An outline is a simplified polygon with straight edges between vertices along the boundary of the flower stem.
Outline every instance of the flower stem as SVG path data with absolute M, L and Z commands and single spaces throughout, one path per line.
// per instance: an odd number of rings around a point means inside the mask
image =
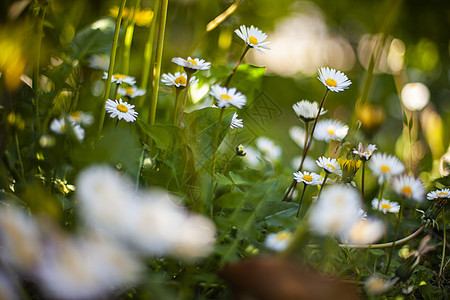
M 145 148 L 143 147 L 140 158 L 139 163 L 138 171 L 136 175 L 135 188 L 137 191 L 139 187 L 140 177 L 141 171 L 143 166 L 143 162 L 145 157 Z
M 189 72 L 187 72 L 187 80 L 185 92 L 184 97 L 180 114 L 179 122 L 178 123 L 178 127 L 181 127 L 185 107 L 188 93 L 190 85 L 190 81 L 192 74 Z
M 122 71 L 124 74 L 128 74 L 129 72 L 130 57 L 131 47 L 133 36 L 135 25 L 135 18 L 138 8 L 139 10 L 141 0 L 136 0 L 136 1 L 132 17 L 127 27 L 124 40 L 123 62 L 122 63 Z
M 297 212 L 296 217 L 299 218 L 299 214 L 300 212 L 301 206 L 305 192 L 306 188 L 307 188 L 307 184 L 304 184 L 304 187 L 302 192 L 301 197 L 299 201 L 298 211 Z
M 392 244 L 392 245 L 389 256 L 388 261 L 385 272 L 386 275 L 388 273 L 392 257 L 395 246 L 395 241 L 397 238 L 399 227 L 401 220 L 406 198 L 404 197 L 402 197 L 402 201 L 395 229 L 394 237 L 394 241 Z
M 362 162 L 362 170 L 361 174 L 362 172 L 361 179 L 361 192 L 362 200 L 362 204 L 364 204 L 365 195 L 364 194 L 364 188 L 365 172 L 365 165 L 366 161 L 364 159 Z
M 445 210 L 445 206 L 444 206 L 442 211 L 443 227 L 443 245 L 441 262 L 439 274 L 439 277 L 441 277 L 444 269 L 445 254 L 447 245 L 446 238 L 446 229 Z
M 111 80 L 114 69 L 116 55 L 119 36 L 120 29 L 122 18 L 123 11 L 127 0 L 121 0 L 121 4 L 119 10 L 116 22 L 113 40 L 110 57 L 110 61 L 108 71 L 108 75 L 106 81 L 106 85 L 104 97 L 101 108 L 97 138 L 99 139 L 101 134 L 104 122 L 106 110 L 105 107 L 106 101 L 108 100 L 111 87 Z
M 383 182 L 380 187 L 378 198 L 377 214 L 379 214 L 380 213 L 381 201 L 383 193 L 384 187 L 384 182 Z
M 247 44 L 239 60 L 229 76 L 228 77 L 224 85 L 224 87 L 228 87 L 229 84 L 237 69 L 240 64 L 248 51 L 250 48 L 249 44 L 248 46 Z
M 176 118 L 178 110 L 179 102 L 179 97 L 181 90 L 180 88 L 175 87 L 175 101 L 173 115 L 172 120 L 172 124 L 176 125 Z
M 318 194 L 317 198 L 318 200 L 326 183 L 327 177 L 328 179 L 329 173 L 327 172 L 325 172 L 325 175 L 320 189 Z
M 223 169 L 222 172 L 223 174 L 227 169 L 228 167 L 231 162 L 237 155 L 235 152 L 232 157 L 228 160 Z
M 214 180 L 215 166 L 216 156 L 218 145 L 218 141 L 220 133 L 220 129 L 223 116 L 225 109 L 225 107 L 223 107 L 220 112 L 219 119 L 216 132 L 214 143 L 214 147 L 212 164 L 211 183 L 213 186 Z
M 164 40 L 166 24 L 168 5 L 168 0 L 161 0 L 161 5 L 159 23 L 158 41 L 157 42 L 156 51 L 155 66 L 153 72 L 154 76 L 153 77 L 153 86 L 152 95 L 150 101 L 150 109 L 148 121 L 148 125 L 153 125 L 155 121 L 156 113 L 157 101 L 159 89 L 159 85 L 162 59 Z
M 34 67 L 33 74 L 32 87 L 35 94 L 35 103 L 34 107 L 35 113 L 35 129 L 40 131 L 39 112 L 39 97 L 40 75 L 40 64 L 41 46 L 43 33 L 43 29 L 46 12 L 46 5 L 42 9 L 42 16 L 38 24 L 37 41 L 36 62 Z

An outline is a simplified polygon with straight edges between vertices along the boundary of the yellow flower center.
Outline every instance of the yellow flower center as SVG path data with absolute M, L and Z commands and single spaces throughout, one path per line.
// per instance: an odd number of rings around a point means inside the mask
M 381 208 L 384 209 L 389 210 L 391 207 L 391 205 L 389 204 L 381 204 Z
M 333 169 L 331 170 L 335 170 L 335 167 L 331 164 L 327 164 L 327 167 Z
M 435 194 L 439 197 L 444 197 L 448 195 L 448 193 L 444 192 L 439 192 Z
M 256 45 L 258 44 L 258 42 L 257 38 L 256 38 L 252 36 L 250 36 L 249 39 L 249 44 Z
M 306 181 L 311 182 L 312 180 L 312 176 L 310 175 L 305 175 L 301 178 L 304 179 Z
M 331 78 L 327 78 L 329 79 L 326 79 L 325 83 L 329 86 L 335 87 L 337 86 L 337 82 L 333 79 Z
M 80 120 L 82 116 L 80 112 L 78 111 L 71 113 L 70 115 L 73 119 L 78 120 Z
M 128 110 L 127 106 L 126 106 L 122 104 L 118 104 L 117 109 L 121 112 L 125 113 L 129 111 Z
M 113 77 L 115 79 L 122 79 L 122 80 L 126 78 L 124 75 L 120 74 L 114 74 Z
M 278 233 L 277 234 L 277 239 L 280 240 L 286 240 L 290 238 L 291 237 L 291 233 L 289 232 L 280 232 Z
M 185 85 L 187 81 L 187 79 L 183 76 L 179 76 L 181 77 L 176 78 L 174 82 L 177 84 L 181 85 Z
M 410 197 L 412 196 L 412 190 L 410 186 L 405 186 L 401 189 L 401 193 Z
M 334 135 L 335 133 L 335 128 L 331 126 L 331 127 L 328 128 L 328 132 L 330 135 Z
M 189 62 L 194 65 L 197 66 L 197 62 L 196 61 L 192 59 L 188 59 L 187 62 Z
M 134 92 L 132 87 L 128 87 L 127 89 L 126 87 L 126 93 L 130 95 L 132 95 Z
M 228 101 L 232 99 L 232 97 L 227 94 L 221 94 L 220 97 L 224 100 Z
M 391 172 L 390 171 L 390 167 L 385 165 L 382 165 L 380 169 L 383 173 Z

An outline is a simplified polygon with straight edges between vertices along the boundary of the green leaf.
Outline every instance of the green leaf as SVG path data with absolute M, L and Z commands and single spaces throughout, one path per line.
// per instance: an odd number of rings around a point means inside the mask
M 144 133 L 150 137 L 155 143 L 155 147 L 164 151 L 172 152 L 178 150 L 181 146 L 185 145 L 186 140 L 183 131 L 179 128 L 173 125 L 167 124 L 158 124 L 150 125 L 138 119 L 138 124 Z
M 234 192 L 232 193 L 227 193 L 223 195 L 217 199 L 214 200 L 214 205 L 221 208 L 230 209 L 234 209 L 239 206 L 239 205 L 243 200 L 244 202 L 244 195 L 241 193 Z
M 215 178 L 219 184 L 227 186 L 233 185 L 233 184 L 232 180 L 231 180 L 223 174 L 219 173 L 218 172 L 215 176 Z
M 251 183 L 249 182 L 239 175 L 231 171 L 230 170 L 229 174 L 228 174 L 231 180 L 234 185 L 247 185 Z

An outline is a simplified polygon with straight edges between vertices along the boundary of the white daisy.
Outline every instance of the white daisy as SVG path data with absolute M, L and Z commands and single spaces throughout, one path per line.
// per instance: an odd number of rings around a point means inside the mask
M 112 75 L 111 80 L 112 83 L 120 84 L 125 83 L 129 85 L 134 85 L 136 82 L 135 78 L 130 76 L 128 76 L 121 74 L 117 73 Z M 107 79 L 108 78 L 108 74 L 109 73 L 105 72 L 104 73 L 103 79 Z
M 230 107 L 228 106 L 232 105 L 240 109 L 246 104 L 246 97 L 242 94 L 239 92 L 237 92 L 235 88 L 233 88 L 227 89 L 226 87 L 222 87 L 218 84 L 211 86 L 211 88 L 210 95 L 214 97 L 217 101 L 217 106 L 221 108 Z
M 285 250 L 289 244 L 292 239 L 292 233 L 288 231 L 279 231 L 281 232 L 273 233 L 269 233 L 266 238 L 264 243 L 266 247 L 277 252 L 279 252 Z
M 241 144 L 237 146 L 236 147 L 236 155 L 239 156 L 246 156 L 247 152 L 247 149 Z
M 359 156 L 361 159 L 366 161 L 369 160 L 373 153 L 377 148 L 376 149 L 376 145 L 370 144 L 366 147 L 368 148 L 364 148 L 363 144 L 360 142 L 358 145 L 358 149 L 353 150 L 353 153 Z
M 90 68 L 102 70 L 108 70 L 110 61 L 110 59 L 108 55 L 101 54 L 99 55 L 92 55 L 87 58 L 89 65 L 88 65 Z
M 188 73 L 194 73 L 198 70 L 206 70 L 210 69 L 211 62 L 205 62 L 205 60 L 201 59 L 188 57 L 187 59 L 184 59 L 180 57 L 176 57 L 172 59 L 172 63 L 173 62 L 178 65 L 184 67 L 184 70 Z
M 296 126 L 294 126 L 289 129 L 289 134 L 291 138 L 296 144 L 302 148 L 304 147 L 306 137 L 306 133 L 304 129 L 300 127 Z
M 448 188 L 444 188 L 446 189 L 443 189 L 432 191 L 427 194 L 427 198 L 428 200 L 432 200 L 442 198 L 450 198 L 450 189 Z
M 68 129 L 65 123 L 65 119 L 63 118 L 59 118 L 61 119 L 54 119 L 51 123 L 50 125 L 50 129 L 54 132 L 58 134 L 66 134 Z M 83 140 L 85 136 L 85 131 L 80 125 L 73 123 L 71 125 L 73 133 L 79 141 Z
M 341 235 L 345 234 L 350 226 L 360 219 L 360 211 L 361 201 L 360 194 L 357 190 L 338 183 L 337 185 L 325 186 L 316 204 L 312 208 L 309 220 L 312 230 L 322 235 L 333 234 L 337 234 Z
M 394 213 L 398 213 L 400 209 L 400 205 L 396 202 L 390 201 L 386 199 L 383 198 L 380 203 L 379 199 L 378 201 L 378 198 L 374 198 L 371 203 L 374 210 L 379 210 L 383 212 L 385 214 L 388 212 Z
M 322 176 L 319 175 L 313 172 L 302 171 L 298 171 L 294 173 L 293 172 L 294 178 L 298 183 L 302 182 L 307 185 L 318 185 L 322 184 L 323 179 Z
M 420 202 L 424 199 L 425 193 L 425 188 L 423 184 L 420 179 L 417 179 L 412 176 L 402 175 L 403 176 L 394 177 L 392 181 L 392 186 L 395 191 L 400 195 L 404 197 L 409 199 L 413 199 Z
M 340 166 L 336 159 L 333 159 L 325 157 L 322 156 L 321 158 L 320 156 L 316 162 L 319 167 L 323 168 L 326 173 L 331 174 L 335 174 L 339 176 L 342 176 L 342 171 Z
M 378 177 L 378 183 L 381 184 L 386 181 L 390 181 L 391 177 L 396 176 L 400 174 L 404 171 L 404 165 L 397 157 L 393 156 L 383 153 L 375 153 L 372 157 L 369 163 L 369 167 L 374 175 Z
M 317 123 L 314 133 L 314 138 L 328 142 L 335 140 L 342 140 L 347 134 L 349 128 L 341 122 L 337 120 L 322 120 Z
M 348 242 L 354 244 L 372 244 L 376 242 L 382 238 L 384 234 L 385 230 L 385 226 L 381 220 L 371 219 L 361 219 L 353 224 L 350 229 L 347 236 L 345 237 Z
M 257 28 L 252 25 L 249 27 L 244 26 L 246 25 L 242 25 L 241 24 L 240 29 L 236 29 L 235 32 L 241 39 L 245 41 L 248 46 L 257 50 L 262 54 L 264 54 L 265 53 L 261 50 L 264 49 L 270 50 L 271 49 L 265 45 L 269 43 L 269 41 L 265 41 L 267 37 L 267 35 Z
M 348 88 L 351 84 L 351 82 L 345 74 L 341 72 L 331 68 L 325 67 L 327 68 L 323 67 L 318 70 L 319 74 L 318 80 L 319 79 L 330 91 L 337 92 L 343 91 L 343 90 Z
M 90 125 L 93 123 L 94 119 L 90 113 L 86 113 L 81 111 L 76 111 L 69 114 L 69 120 L 74 123 L 76 124 L 85 125 L 89 126 Z
M 272 162 L 277 161 L 280 159 L 282 151 L 280 146 L 276 145 L 272 140 L 266 137 L 259 137 L 255 142 L 259 150 L 264 154 L 264 158 L 269 161 Z
M 231 129 L 239 128 L 243 128 L 244 124 L 243 126 L 243 121 L 242 119 L 238 119 L 238 114 L 236 113 L 234 113 L 232 119 L 230 126 Z
M 118 90 L 117 90 L 120 95 L 126 96 L 130 98 L 134 98 L 140 96 L 145 95 L 146 91 L 142 89 L 140 89 L 135 86 L 130 86 L 126 88 L 123 88 L 119 87 Z
M 163 73 L 161 81 L 166 85 L 169 86 L 174 86 L 178 88 L 182 88 L 186 87 L 187 80 L 187 76 L 186 73 L 184 73 L 176 72 L 174 75 L 170 73 L 164 74 Z M 199 81 L 195 76 L 192 76 L 190 80 L 190 86 L 191 86 Z
M 127 122 L 132 122 L 136 121 L 136 118 L 138 114 L 139 113 L 134 110 L 135 105 L 128 104 L 127 102 L 123 102 L 121 98 L 119 101 L 115 100 L 114 101 L 109 99 L 106 103 L 105 106 L 106 112 L 110 113 L 110 117 L 113 118 L 118 117 L 119 120 L 123 119 Z
M 308 122 L 312 121 L 316 118 L 318 113 L 319 107 L 317 102 L 310 102 L 306 100 L 301 100 L 292 106 L 298 118 L 302 119 L 304 122 Z M 327 111 L 325 110 L 321 110 L 320 115 L 324 115 Z

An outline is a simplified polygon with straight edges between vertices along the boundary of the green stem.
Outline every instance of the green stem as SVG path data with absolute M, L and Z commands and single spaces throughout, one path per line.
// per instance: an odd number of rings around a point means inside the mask
M 317 198 L 318 200 L 326 183 L 327 177 L 328 179 L 329 173 L 327 172 L 325 172 L 325 175 L 320 189 L 318 194 Z
M 378 215 L 380 212 L 381 203 L 384 187 L 384 182 L 383 182 L 380 187 L 378 198 L 378 200 L 377 213 Z
M 37 40 L 36 53 L 36 61 L 33 72 L 33 76 L 32 87 L 35 94 L 35 103 L 34 107 L 35 113 L 35 128 L 40 132 L 39 111 L 39 97 L 40 75 L 40 62 L 41 48 L 44 22 L 46 13 L 46 5 L 42 9 L 42 16 L 38 24 Z
M 401 220 L 404 207 L 406 198 L 404 197 L 402 197 L 402 201 L 399 214 L 397 220 L 394 236 L 394 241 L 391 248 L 389 256 L 388 261 L 385 272 L 386 275 L 388 273 L 392 257 L 395 246 L 395 241 L 397 237 L 398 233 L 399 227 Z
M 445 212 L 445 208 L 444 206 L 442 211 L 443 225 L 443 245 L 441 262 L 439 276 L 440 277 L 442 276 L 444 268 L 444 264 L 446 251 L 447 244 L 446 239 L 446 227 Z
M 14 133 L 16 148 L 17 153 L 19 162 L 21 169 L 22 180 L 25 181 L 25 174 L 23 165 L 23 161 L 21 156 L 20 147 L 17 131 L 18 130 L 14 129 Z
M 218 146 L 218 142 L 220 133 L 220 129 L 223 116 L 225 109 L 225 107 L 223 107 L 220 112 L 219 119 L 216 132 L 214 143 L 214 147 L 212 165 L 211 182 L 212 186 L 214 182 L 215 169 L 215 165 L 217 150 Z
M 304 187 L 302 192 L 301 197 L 299 201 L 299 204 L 297 212 L 296 217 L 299 218 L 300 210 L 301 210 L 301 206 L 303 199 L 307 186 L 307 184 L 304 184 Z
M 222 172 L 223 174 L 227 169 L 228 167 L 231 162 L 237 155 L 235 152 L 234 155 L 228 160 L 223 169 Z
M 229 76 L 228 77 L 224 85 L 224 87 L 228 87 L 229 84 L 237 69 L 240 64 L 244 58 L 246 54 L 250 48 L 249 44 L 248 46 L 247 44 L 239 60 Z
M 161 6 L 159 22 L 159 28 L 157 45 L 156 50 L 155 66 L 153 72 L 154 76 L 153 77 L 153 85 L 152 96 L 150 100 L 150 110 L 148 122 L 149 125 L 153 125 L 155 121 L 156 113 L 157 101 L 159 89 L 159 85 L 161 69 L 164 40 L 166 24 L 168 5 L 168 0 L 161 0 Z
M 138 9 L 139 9 L 141 0 L 137 0 L 135 4 L 135 6 L 132 17 L 127 27 L 124 40 L 123 62 L 122 63 L 122 71 L 124 74 L 128 74 L 129 72 L 130 57 L 131 47 L 133 36 L 135 25 L 135 16 Z
M 189 72 L 187 72 L 187 80 L 184 97 L 180 114 L 179 122 L 178 123 L 178 127 L 181 127 L 182 122 L 183 118 L 184 111 L 187 99 L 187 97 L 190 85 L 190 81 L 192 74 Z
M 123 11 L 127 0 L 121 0 L 121 4 L 119 10 L 116 22 L 114 34 L 112 47 L 110 57 L 110 62 L 108 70 L 108 75 L 106 81 L 106 87 L 104 97 L 102 104 L 99 122 L 99 125 L 97 137 L 99 139 L 101 134 L 104 122 L 106 112 L 105 107 L 106 101 L 108 100 L 111 87 L 111 80 L 114 69 L 116 55 L 119 36 L 120 28 L 122 17 Z
M 179 88 L 175 87 L 175 101 L 173 115 L 172 120 L 172 124 L 176 125 L 176 117 L 178 112 L 179 100 L 179 96 L 181 92 L 181 88 Z
M 143 162 L 145 157 L 145 150 L 143 147 L 140 158 L 139 163 L 138 171 L 137 171 L 135 184 L 135 188 L 137 191 L 139 187 L 140 177 L 141 171 L 143 166 Z
M 364 194 L 364 188 L 365 166 L 366 161 L 364 159 L 362 162 L 362 167 L 361 184 L 361 192 L 362 200 L 362 204 L 364 204 L 365 195 Z

